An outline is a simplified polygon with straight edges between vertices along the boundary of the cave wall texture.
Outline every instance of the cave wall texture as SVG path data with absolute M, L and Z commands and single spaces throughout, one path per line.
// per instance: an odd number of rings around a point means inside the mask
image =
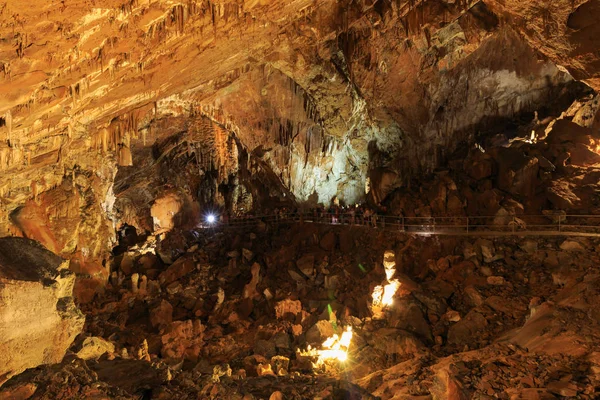
M 504 121 L 536 111 L 542 113 L 552 101 L 571 94 L 575 80 L 600 89 L 600 56 L 593 40 L 600 32 L 600 0 L 484 0 L 407 0 L 173 1 L 168 0 L 38 1 L 7 0 L 0 5 L 0 232 L 36 238 L 58 254 L 76 254 L 81 263 L 99 259 L 115 240 L 114 227 L 123 221 L 149 232 L 152 228 L 151 206 L 159 194 L 174 193 L 184 205 L 199 201 L 242 208 L 267 197 L 327 203 L 335 195 L 347 203 L 363 200 L 368 179 L 376 201 L 393 189 L 434 170 L 462 143 L 473 143 L 477 136 L 501 126 Z

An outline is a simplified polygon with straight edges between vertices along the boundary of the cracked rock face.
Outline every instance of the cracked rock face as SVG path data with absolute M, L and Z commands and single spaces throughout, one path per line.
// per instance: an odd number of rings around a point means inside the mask
M 0 384 L 27 369 L 43 364 L 59 363 L 74 339 L 82 330 L 85 318 L 75 305 L 72 296 L 75 275 L 68 270 L 68 263 L 31 240 L 20 238 L 1 238 L 0 244 Z

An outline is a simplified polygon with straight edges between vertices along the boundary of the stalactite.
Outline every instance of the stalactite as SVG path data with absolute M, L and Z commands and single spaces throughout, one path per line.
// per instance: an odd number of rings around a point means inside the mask
M 12 115 L 10 110 L 8 110 L 5 114 L 4 122 L 7 128 L 7 139 L 10 143 L 12 136 Z

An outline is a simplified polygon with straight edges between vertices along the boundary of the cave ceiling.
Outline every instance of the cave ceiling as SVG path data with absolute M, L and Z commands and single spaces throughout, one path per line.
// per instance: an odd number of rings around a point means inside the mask
M 537 111 L 551 99 L 565 95 L 575 79 L 597 90 L 600 86 L 600 59 L 594 40 L 599 28 L 598 0 L 517 1 L 407 0 L 182 1 L 148 0 L 64 1 L 32 1 L 8 0 L 0 4 L 0 171 L 0 193 L 3 208 L 9 211 L 30 198 L 59 185 L 76 170 L 88 170 L 109 182 L 116 172 L 109 164 L 137 168 L 151 144 L 203 124 L 194 119 L 204 119 L 221 127 L 251 159 L 255 156 L 288 193 L 303 201 L 316 194 L 322 202 L 337 194 L 352 202 L 364 194 L 366 177 L 376 168 L 391 170 L 401 183 L 408 175 L 432 171 L 460 141 L 467 140 L 483 125 L 524 112 Z M 214 150 L 209 162 L 222 164 L 228 145 L 218 146 L 214 128 L 196 130 L 195 143 Z M 240 168 L 235 162 L 228 162 L 225 169 Z

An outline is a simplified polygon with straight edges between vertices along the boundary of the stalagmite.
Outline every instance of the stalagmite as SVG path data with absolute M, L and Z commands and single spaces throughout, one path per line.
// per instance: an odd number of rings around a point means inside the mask
M 142 275 L 141 278 L 141 280 L 139 286 L 139 292 L 143 295 L 147 294 L 147 287 L 148 281 L 146 275 Z
M 244 286 L 242 297 L 245 298 L 255 298 L 260 296 L 256 289 L 257 284 L 259 283 L 260 275 L 260 266 L 258 263 L 254 263 L 251 268 L 252 278 L 250 282 Z
M 391 279 L 394 277 L 396 270 L 395 253 L 389 250 L 384 253 L 383 263 L 386 277 L 386 285 L 375 286 L 372 296 L 373 300 L 372 307 L 374 318 L 379 319 L 383 317 L 386 308 L 393 305 L 394 296 L 401 285 L 399 279 Z
M 137 273 L 135 273 L 131 275 L 131 289 L 134 294 L 138 293 L 139 288 L 138 284 L 139 280 L 139 274 Z

